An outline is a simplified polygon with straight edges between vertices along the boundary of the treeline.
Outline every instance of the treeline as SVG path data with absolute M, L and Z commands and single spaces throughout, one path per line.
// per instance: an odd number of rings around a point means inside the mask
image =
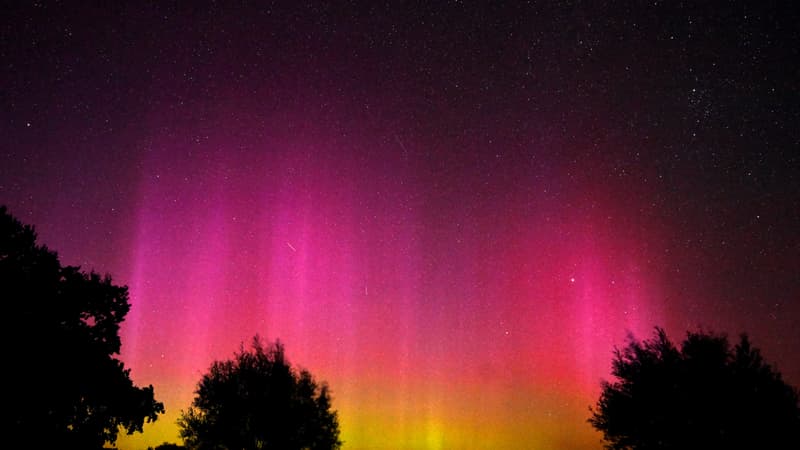
M 127 433 L 141 432 L 145 423 L 155 421 L 165 406 L 155 399 L 153 386 L 136 387 L 130 378 L 130 372 L 118 358 L 121 345 L 119 327 L 130 308 L 127 287 L 114 285 L 111 278 L 60 264 L 56 253 L 36 243 L 36 232 L 0 207 L 0 286 L 9 312 L 6 329 L 11 366 L 6 372 L 11 386 L 6 395 L 11 417 L 7 442 L 31 442 L 35 447 L 98 449 L 115 442 L 120 429 Z M 658 327 L 652 339 L 640 341 L 631 338 L 625 347 L 615 351 L 612 363 L 614 380 L 604 382 L 600 398 L 590 412 L 589 424 L 603 433 L 605 448 L 617 450 L 742 448 L 800 449 L 800 409 L 797 390 L 788 384 L 743 334 L 733 346 L 725 335 L 691 331 L 678 347 Z M 309 372 L 290 365 L 281 342 L 264 343 L 256 336 L 249 347 L 242 346 L 229 360 L 214 362 L 198 383 L 192 404 L 181 413 L 178 423 L 183 446 L 167 442 L 154 449 L 235 449 L 330 450 L 342 447 L 338 419 L 327 383 L 317 382 Z

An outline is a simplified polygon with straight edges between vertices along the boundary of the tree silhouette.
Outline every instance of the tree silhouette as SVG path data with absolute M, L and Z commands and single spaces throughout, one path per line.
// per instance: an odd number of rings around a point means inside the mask
M 102 278 L 95 273 L 85 274 L 76 267 L 62 267 L 55 252 L 36 244 L 36 233 L 32 227 L 24 225 L 8 213 L 6 207 L 0 207 L 0 288 L 7 313 L 5 331 L 8 368 L 5 372 L 9 383 L 4 393 L 6 412 L 11 416 L 9 429 L 3 438 L 8 442 L 29 442 L 36 448 L 101 448 L 105 442 L 114 442 L 121 426 L 129 433 L 142 430 L 143 422 L 156 420 L 157 414 L 163 412 L 163 405 L 155 401 L 152 386 L 141 388 L 134 386 L 124 365 L 113 356 L 120 351 L 119 326 L 129 309 L 127 288 L 113 285 L 109 276 Z
M 607 449 L 730 449 L 735 448 L 800 449 L 800 411 L 797 391 L 783 381 L 780 374 L 764 361 L 758 349 L 752 347 L 747 336 L 742 335 L 738 344 L 731 347 L 726 337 L 709 333 L 688 333 L 679 351 L 668 339 L 663 329 L 656 328 L 655 337 L 640 343 L 632 338 L 625 349 L 615 351 L 612 372 L 617 382 L 604 382 L 602 393 L 589 421 L 596 429 L 603 432 Z
M 186 448 L 182 446 L 177 444 L 165 442 L 153 448 L 154 447 L 148 447 L 148 450 L 182 450 Z
M 232 360 L 214 362 L 209 371 L 200 381 L 192 407 L 182 413 L 178 422 L 186 447 L 192 449 L 336 449 L 340 447 L 337 413 L 331 410 L 331 398 L 326 384 L 317 385 L 310 373 L 304 370 L 297 372 L 285 358 L 284 348 L 279 341 L 265 348 L 257 335 L 248 351 L 243 346 Z

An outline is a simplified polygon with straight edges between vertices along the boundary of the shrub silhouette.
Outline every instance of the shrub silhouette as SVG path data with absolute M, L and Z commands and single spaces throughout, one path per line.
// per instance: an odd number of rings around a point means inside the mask
M 0 287 L 7 318 L 5 327 L 7 360 L 12 365 L 5 371 L 8 383 L 4 396 L 5 405 L 10 417 L 10 426 L 4 438 L 7 442 L 28 442 L 36 448 L 101 448 L 105 442 L 115 442 L 120 426 L 130 433 L 142 431 L 143 421 L 156 421 L 157 414 L 163 412 L 163 405 L 155 401 L 152 386 L 140 388 L 133 385 L 128 370 L 115 356 L 120 350 L 119 326 L 129 309 L 127 288 L 113 285 L 109 276 L 102 278 L 95 273 L 85 274 L 76 267 L 62 267 L 55 252 L 37 244 L 34 228 L 22 224 L 8 213 L 6 207 L 0 207 Z
M 618 381 L 603 383 L 603 390 L 589 423 L 604 434 L 607 449 L 731 449 L 735 448 L 800 449 L 800 413 L 797 391 L 783 381 L 780 374 L 764 361 L 758 349 L 752 347 L 747 336 L 742 335 L 738 344 L 731 347 L 726 337 L 707 333 L 688 333 L 679 350 L 668 339 L 663 329 L 657 328 L 654 338 L 641 342 L 631 339 L 625 349 L 615 351 L 612 373 Z
M 326 384 L 317 385 L 309 372 L 303 370 L 298 373 L 286 360 L 284 348 L 279 341 L 265 348 L 256 335 L 249 350 L 241 349 L 232 360 L 214 362 L 209 371 L 200 381 L 192 407 L 182 413 L 178 422 L 186 447 L 192 449 L 327 449 L 336 449 L 340 447 L 337 413 L 331 410 L 331 398 Z

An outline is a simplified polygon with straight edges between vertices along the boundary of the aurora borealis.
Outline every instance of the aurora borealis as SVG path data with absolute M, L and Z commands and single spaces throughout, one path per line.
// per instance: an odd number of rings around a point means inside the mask
M 800 385 L 800 171 L 800 112 L 797 10 L 742 2 L 687 7 L 663 2 L 626 7 L 604 2 L 563 2 L 518 6 L 478 6 L 461 3 L 323 6 L 242 2 L 238 3 L 117 5 L 100 8 L 63 4 L 4 5 L 0 18 L 0 201 L 17 217 L 36 226 L 41 242 L 58 252 L 63 262 L 106 273 L 130 288 L 131 310 L 122 328 L 122 358 L 137 385 L 152 385 L 168 411 L 140 435 L 120 436 L 118 448 L 136 449 L 179 440 L 175 418 L 190 404 L 195 384 L 214 359 L 227 358 L 255 334 L 284 341 L 289 359 L 329 383 L 347 449 L 600 449 L 600 436 L 585 422 L 610 368 L 613 347 L 624 345 L 627 333 L 646 338 L 658 324 L 676 338 L 699 327 L 736 334 L 745 330 L 790 383 Z

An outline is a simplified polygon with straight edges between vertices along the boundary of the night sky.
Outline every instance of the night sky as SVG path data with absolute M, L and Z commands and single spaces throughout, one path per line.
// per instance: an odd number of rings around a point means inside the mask
M 214 359 L 227 358 L 255 334 L 284 341 L 289 359 L 331 385 L 346 449 L 600 449 L 600 437 L 585 420 L 610 369 L 613 347 L 624 345 L 628 333 L 645 339 L 657 324 L 679 341 L 687 330 L 746 331 L 791 384 L 800 386 L 800 15 L 788 2 L 698 2 L 561 2 L 482 7 L 463 2 L 352 3 L 337 7 L 259 2 L 133 2 L 92 8 L 80 2 L 4 3 L 0 12 L 0 202 L 22 221 L 37 226 L 40 242 L 59 252 L 62 262 L 107 274 L 130 288 L 131 310 L 122 328 L 122 358 L 137 385 L 152 385 L 168 412 L 142 434 L 119 439 L 119 448 L 137 449 L 179 439 L 176 418 L 191 402 L 195 385 Z

